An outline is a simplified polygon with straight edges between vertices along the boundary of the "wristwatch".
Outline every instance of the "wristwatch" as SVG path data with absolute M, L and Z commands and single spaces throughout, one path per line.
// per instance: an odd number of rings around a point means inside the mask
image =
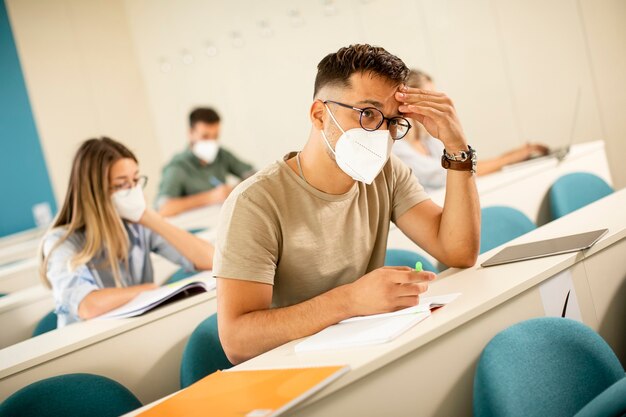
M 444 149 L 441 161 L 442 167 L 446 169 L 450 169 L 460 171 L 470 171 L 474 174 L 476 173 L 477 153 L 472 147 L 468 145 L 468 151 L 461 151 L 457 154 L 450 154 Z

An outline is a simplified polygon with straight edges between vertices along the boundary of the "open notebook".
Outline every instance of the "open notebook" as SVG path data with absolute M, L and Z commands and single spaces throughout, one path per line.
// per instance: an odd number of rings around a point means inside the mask
M 273 417 L 281 414 L 337 379 L 350 369 L 346 366 L 279 369 L 231 371 L 218 371 L 206 377 L 139 415 L 143 417 L 182 416 L 191 417 L 199 416 L 242 417 Z
M 212 271 L 204 271 L 193 276 L 161 287 L 153 290 L 149 290 L 141 293 L 124 305 L 105 314 L 97 317 L 101 319 L 124 318 L 138 316 L 156 307 L 172 300 L 215 289 L 216 285 L 216 280 L 212 276 Z
M 295 352 L 303 352 L 336 349 L 341 349 L 386 343 L 396 338 L 418 323 L 430 316 L 432 310 L 445 306 L 456 299 L 461 293 L 456 293 L 441 296 L 423 297 L 418 305 L 393 312 L 373 315 L 350 318 L 327 328 L 295 345 Z

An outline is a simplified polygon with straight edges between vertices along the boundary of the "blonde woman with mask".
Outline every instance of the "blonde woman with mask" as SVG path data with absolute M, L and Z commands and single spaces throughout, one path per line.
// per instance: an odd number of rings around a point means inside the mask
M 51 228 L 42 242 L 41 275 L 45 283 L 52 288 L 58 319 L 58 327 L 99 316 L 126 303 L 143 291 L 155 288 L 150 252 L 154 252 L 189 270 L 208 270 L 212 268 L 213 248 L 210 244 L 170 224 L 147 206 L 142 192 L 148 178 L 139 175 L 138 162 L 132 152 L 119 142 L 104 137 L 88 140 L 81 145 L 74 159 L 67 193 L 64 203 Z

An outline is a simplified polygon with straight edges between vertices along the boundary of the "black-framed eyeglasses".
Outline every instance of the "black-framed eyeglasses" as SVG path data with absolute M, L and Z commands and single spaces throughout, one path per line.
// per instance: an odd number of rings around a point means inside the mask
M 142 175 L 129 182 L 130 181 L 125 181 L 122 183 L 113 185 L 109 188 L 114 192 L 125 190 L 130 191 L 133 187 L 139 186 L 143 189 L 146 185 L 148 180 L 148 176 Z
M 374 131 L 380 128 L 386 120 L 390 135 L 393 140 L 400 140 L 406 135 L 411 127 L 410 123 L 406 118 L 398 116 L 389 118 L 384 116 L 384 114 L 378 109 L 374 107 L 359 108 L 346 104 L 331 100 L 327 100 L 322 103 L 331 103 L 360 112 L 359 121 L 361 127 L 365 130 L 370 131 Z

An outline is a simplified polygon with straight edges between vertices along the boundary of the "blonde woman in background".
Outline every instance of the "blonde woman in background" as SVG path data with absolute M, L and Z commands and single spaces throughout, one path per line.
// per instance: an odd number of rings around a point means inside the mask
M 427 191 L 431 192 L 445 186 L 447 171 L 441 165 L 441 158 L 444 148 L 441 141 L 430 136 L 420 124 L 416 123 L 415 128 L 409 130 L 403 140 L 395 141 L 392 152 L 410 168 Z M 527 160 L 532 156 L 541 156 L 547 154 L 549 150 L 545 145 L 529 143 L 521 147 L 512 150 L 496 158 L 479 160 L 477 166 L 477 176 L 486 175 L 500 170 L 503 166 Z M 431 91 L 436 91 L 432 78 L 424 72 L 413 69 L 409 74 L 406 84 L 410 87 Z
M 45 283 L 52 288 L 58 320 L 58 327 L 99 316 L 126 303 L 143 291 L 155 288 L 150 252 L 154 252 L 189 270 L 207 270 L 212 268 L 213 247 L 208 243 L 170 224 L 154 211 L 146 207 L 143 191 L 147 178 L 139 175 L 138 162 L 132 152 L 119 142 L 104 137 L 97 139 L 89 139 L 81 145 L 74 159 L 67 193 L 64 203 L 51 228 L 42 242 L 41 275 Z

